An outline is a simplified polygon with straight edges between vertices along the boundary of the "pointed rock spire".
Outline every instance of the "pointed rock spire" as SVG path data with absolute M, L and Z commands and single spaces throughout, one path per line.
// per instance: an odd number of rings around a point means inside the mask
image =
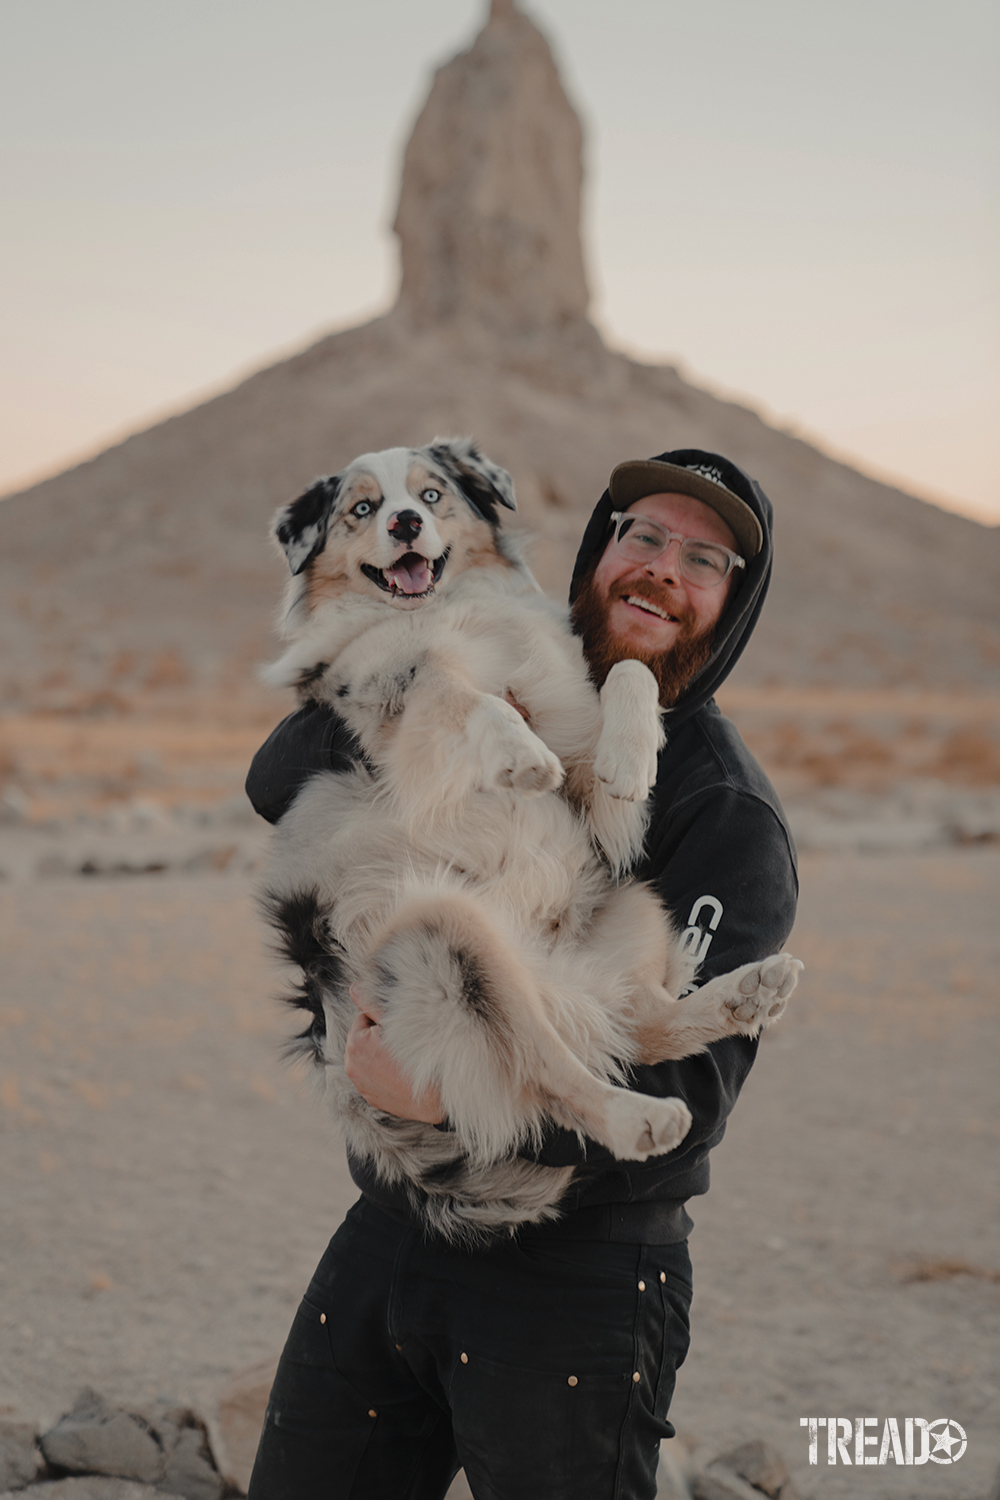
M 491 0 L 489 19 L 472 46 L 439 69 L 406 148 L 399 205 L 394 226 L 401 248 L 402 276 L 398 307 L 416 323 L 466 322 L 524 334 L 584 320 L 589 300 L 580 235 L 582 136 L 579 121 L 564 92 L 546 39 L 512 0 Z

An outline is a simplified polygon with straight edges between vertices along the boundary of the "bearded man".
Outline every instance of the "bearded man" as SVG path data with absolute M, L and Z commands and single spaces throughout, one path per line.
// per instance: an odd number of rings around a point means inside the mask
M 693 1114 L 692 1128 L 677 1150 L 641 1163 L 616 1161 L 605 1148 L 553 1126 L 536 1158 L 546 1165 L 578 1167 L 558 1222 L 521 1229 L 509 1241 L 482 1251 L 457 1250 L 423 1237 L 406 1201 L 354 1161 L 350 1169 L 363 1194 L 325 1253 L 289 1336 L 276 1379 L 250 1489 L 250 1500 L 440 1500 L 460 1464 L 480 1500 L 653 1500 L 659 1440 L 674 1434 L 667 1417 L 677 1369 L 687 1353 L 691 1279 L 686 1202 L 708 1190 L 710 1157 L 756 1055 L 757 1041 L 735 1035 L 695 1057 L 632 1069 L 632 1086 L 645 1093 L 682 1098 Z M 688 449 L 619 464 L 586 529 L 571 584 L 572 617 L 597 686 L 622 658 L 643 660 L 658 680 L 667 736 L 651 798 L 645 854 L 635 875 L 653 885 L 699 962 L 700 983 L 781 950 L 793 925 L 797 888 L 793 845 L 774 790 L 713 698 L 745 647 L 763 604 L 772 571 L 771 506 L 758 484 L 721 455 Z M 325 707 L 310 703 L 279 726 L 254 760 L 246 790 L 259 813 L 276 822 L 314 771 L 344 769 L 357 752 L 343 724 Z M 381 1042 L 380 1027 L 356 994 L 359 1011 L 344 1058 L 347 1074 L 367 1102 L 394 1115 L 448 1127 L 435 1092 L 416 1095 Z

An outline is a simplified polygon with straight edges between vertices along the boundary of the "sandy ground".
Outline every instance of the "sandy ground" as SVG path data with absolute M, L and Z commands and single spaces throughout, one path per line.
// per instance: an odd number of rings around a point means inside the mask
M 809 967 L 792 1012 L 769 1037 L 716 1161 L 712 1194 L 696 1205 L 694 1347 L 680 1378 L 673 1419 L 705 1457 L 739 1438 L 764 1435 L 786 1454 L 803 1495 L 821 1500 L 983 1500 L 1000 1462 L 1000 1270 L 996 1234 L 996 1065 L 1000 1007 L 1000 852 L 994 847 L 903 856 L 806 855 L 800 919 L 791 945 Z M 276 1353 L 313 1266 L 354 1193 L 321 1111 L 277 1059 L 288 1021 L 270 998 L 277 983 L 252 911 L 251 876 L 235 861 L 221 873 L 8 879 L 0 908 L 0 1116 L 3 1210 L 0 1219 L 0 1401 L 45 1424 L 60 1416 L 85 1382 L 132 1405 L 163 1394 L 210 1407 L 228 1376 Z M 848 1469 L 809 1466 L 801 1415 L 955 1417 L 968 1432 L 968 1452 L 954 1467 Z
M 68 824 L 82 815 L 120 821 L 136 809 L 148 819 L 159 813 L 216 807 L 225 800 L 245 806 L 242 789 L 249 759 L 275 723 L 295 706 L 291 694 L 266 691 L 246 683 L 243 692 L 200 696 L 187 689 L 63 694 L 60 708 L 0 714 L 0 815 L 20 813 L 30 824 Z M 820 787 L 883 795 L 912 783 L 967 793 L 1000 788 L 1000 693 L 840 688 L 727 687 L 720 694 L 720 707 L 734 716 L 748 744 L 786 797 L 813 793 Z

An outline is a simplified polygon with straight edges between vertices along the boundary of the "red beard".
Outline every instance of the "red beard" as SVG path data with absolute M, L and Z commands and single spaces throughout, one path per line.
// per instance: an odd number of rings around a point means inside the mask
M 571 610 L 574 627 L 582 640 L 592 679 L 598 688 L 602 686 L 612 666 L 620 660 L 633 659 L 643 662 L 653 674 L 659 686 L 661 707 L 671 707 L 711 657 L 714 641 L 714 626 L 698 632 L 692 614 L 672 599 L 666 591 L 645 580 L 617 580 L 611 585 L 607 599 L 599 597 L 594 585 L 594 568 L 582 580 Z M 666 610 L 680 623 L 681 629 L 673 645 L 660 653 L 646 651 L 615 639 L 609 627 L 610 607 L 614 600 L 628 596 L 644 598 Z

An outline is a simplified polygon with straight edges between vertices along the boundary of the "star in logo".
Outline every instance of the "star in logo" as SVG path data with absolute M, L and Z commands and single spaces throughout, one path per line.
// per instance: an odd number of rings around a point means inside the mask
M 934 1444 L 929 1456 L 932 1461 L 939 1464 L 950 1464 L 958 1461 L 963 1455 L 967 1446 L 966 1432 L 956 1420 L 943 1418 L 937 1419 L 928 1424 L 928 1433 L 933 1439 Z

